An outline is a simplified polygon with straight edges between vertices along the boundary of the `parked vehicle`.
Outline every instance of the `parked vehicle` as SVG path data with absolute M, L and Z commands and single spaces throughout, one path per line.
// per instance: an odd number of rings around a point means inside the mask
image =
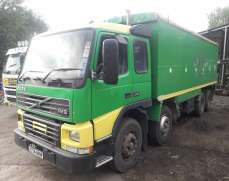
M 5 99 L 4 102 L 8 104 L 15 104 L 16 102 L 16 89 L 17 79 L 23 65 L 24 61 L 24 57 L 27 50 L 27 47 L 16 47 L 18 48 L 9 49 L 6 54 L 7 58 L 5 67 L 4 68 L 2 76 L 3 80 L 3 86 L 5 95 Z
M 92 24 L 84 28 L 52 33 L 44 33 L 33 38 L 26 56 L 24 67 L 18 79 L 17 95 L 18 115 L 18 127 L 15 131 L 15 142 L 36 156 L 49 161 L 65 172 L 87 171 L 110 162 L 114 169 L 121 173 L 136 165 L 142 152 L 146 149 L 148 142 L 163 146 L 171 136 L 172 123 L 184 113 L 194 112 L 200 117 L 208 108 L 209 103 L 213 97 L 217 76 L 218 46 L 210 40 L 170 23 L 154 14 L 139 14 L 130 16 L 129 25 L 125 25 L 124 17 L 110 20 L 105 23 Z
M 218 82 L 216 86 L 216 89 L 217 93 L 225 95 L 229 95 L 229 37 L 229 24 L 225 25 L 207 30 L 199 33 L 202 35 L 218 43 L 219 47 L 219 57 L 220 59 L 218 63 Z

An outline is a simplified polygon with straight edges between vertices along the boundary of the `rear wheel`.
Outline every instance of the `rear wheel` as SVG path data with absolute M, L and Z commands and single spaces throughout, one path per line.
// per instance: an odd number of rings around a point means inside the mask
M 166 106 L 163 106 L 161 112 L 160 121 L 158 122 L 153 122 L 153 124 L 150 131 L 150 142 L 159 145 L 163 145 L 167 143 L 169 136 L 170 138 L 172 127 L 172 112 L 170 108 Z
M 203 92 L 198 96 L 197 97 L 195 100 L 195 114 L 198 116 L 202 116 L 205 110 L 206 102 L 206 97 L 204 93 Z
M 140 125 L 135 119 L 129 118 L 125 118 L 125 119 L 119 131 L 116 136 L 114 146 L 114 158 L 112 166 L 116 171 L 121 172 L 125 172 L 136 165 L 138 160 L 141 153 L 142 145 L 142 130 Z
M 209 103 L 210 103 L 212 99 L 212 95 L 210 90 L 207 90 L 205 93 L 205 111 L 208 111 L 209 109 Z

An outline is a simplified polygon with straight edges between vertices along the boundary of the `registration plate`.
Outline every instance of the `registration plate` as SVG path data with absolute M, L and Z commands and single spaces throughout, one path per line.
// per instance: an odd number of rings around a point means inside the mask
M 38 157 L 42 159 L 43 159 L 43 153 L 36 145 L 32 143 L 33 144 L 29 144 L 28 148 L 29 152 Z

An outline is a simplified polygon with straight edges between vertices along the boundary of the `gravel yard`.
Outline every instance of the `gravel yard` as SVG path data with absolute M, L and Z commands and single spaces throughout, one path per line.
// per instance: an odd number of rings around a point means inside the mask
M 210 107 L 209 112 L 204 114 L 203 118 L 199 118 L 192 116 L 183 116 L 179 122 L 174 127 L 172 137 L 167 146 L 159 147 L 155 147 L 149 146 L 139 163 L 135 168 L 124 174 L 117 174 L 106 166 L 96 169 L 92 172 L 86 175 L 79 174 L 69 175 L 62 173 L 46 161 L 35 157 L 15 144 L 13 131 L 16 127 L 16 108 L 0 105 L 0 142 L 1 146 L 0 151 L 0 181 L 6 181 L 10 180 L 19 181 L 32 181 L 42 180 L 46 181 L 67 180 L 82 181 L 91 180 L 128 181 L 132 180 L 151 181 L 172 181 L 176 180 L 180 181 L 185 180 L 189 181 L 206 180 L 212 181 L 229 180 L 229 97 L 224 97 L 216 96 Z

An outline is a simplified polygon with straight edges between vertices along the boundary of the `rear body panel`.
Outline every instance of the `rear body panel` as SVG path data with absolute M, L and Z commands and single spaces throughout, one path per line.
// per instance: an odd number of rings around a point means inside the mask
M 152 74 L 153 80 L 151 85 L 155 87 L 152 90 L 152 98 L 156 99 L 160 96 L 166 95 L 198 86 L 204 85 L 210 83 L 214 84 L 217 78 L 217 74 L 216 69 L 218 58 L 218 47 L 214 44 L 200 38 L 175 26 L 169 24 L 163 21 L 159 21 L 152 24 L 153 31 L 152 32 Z

